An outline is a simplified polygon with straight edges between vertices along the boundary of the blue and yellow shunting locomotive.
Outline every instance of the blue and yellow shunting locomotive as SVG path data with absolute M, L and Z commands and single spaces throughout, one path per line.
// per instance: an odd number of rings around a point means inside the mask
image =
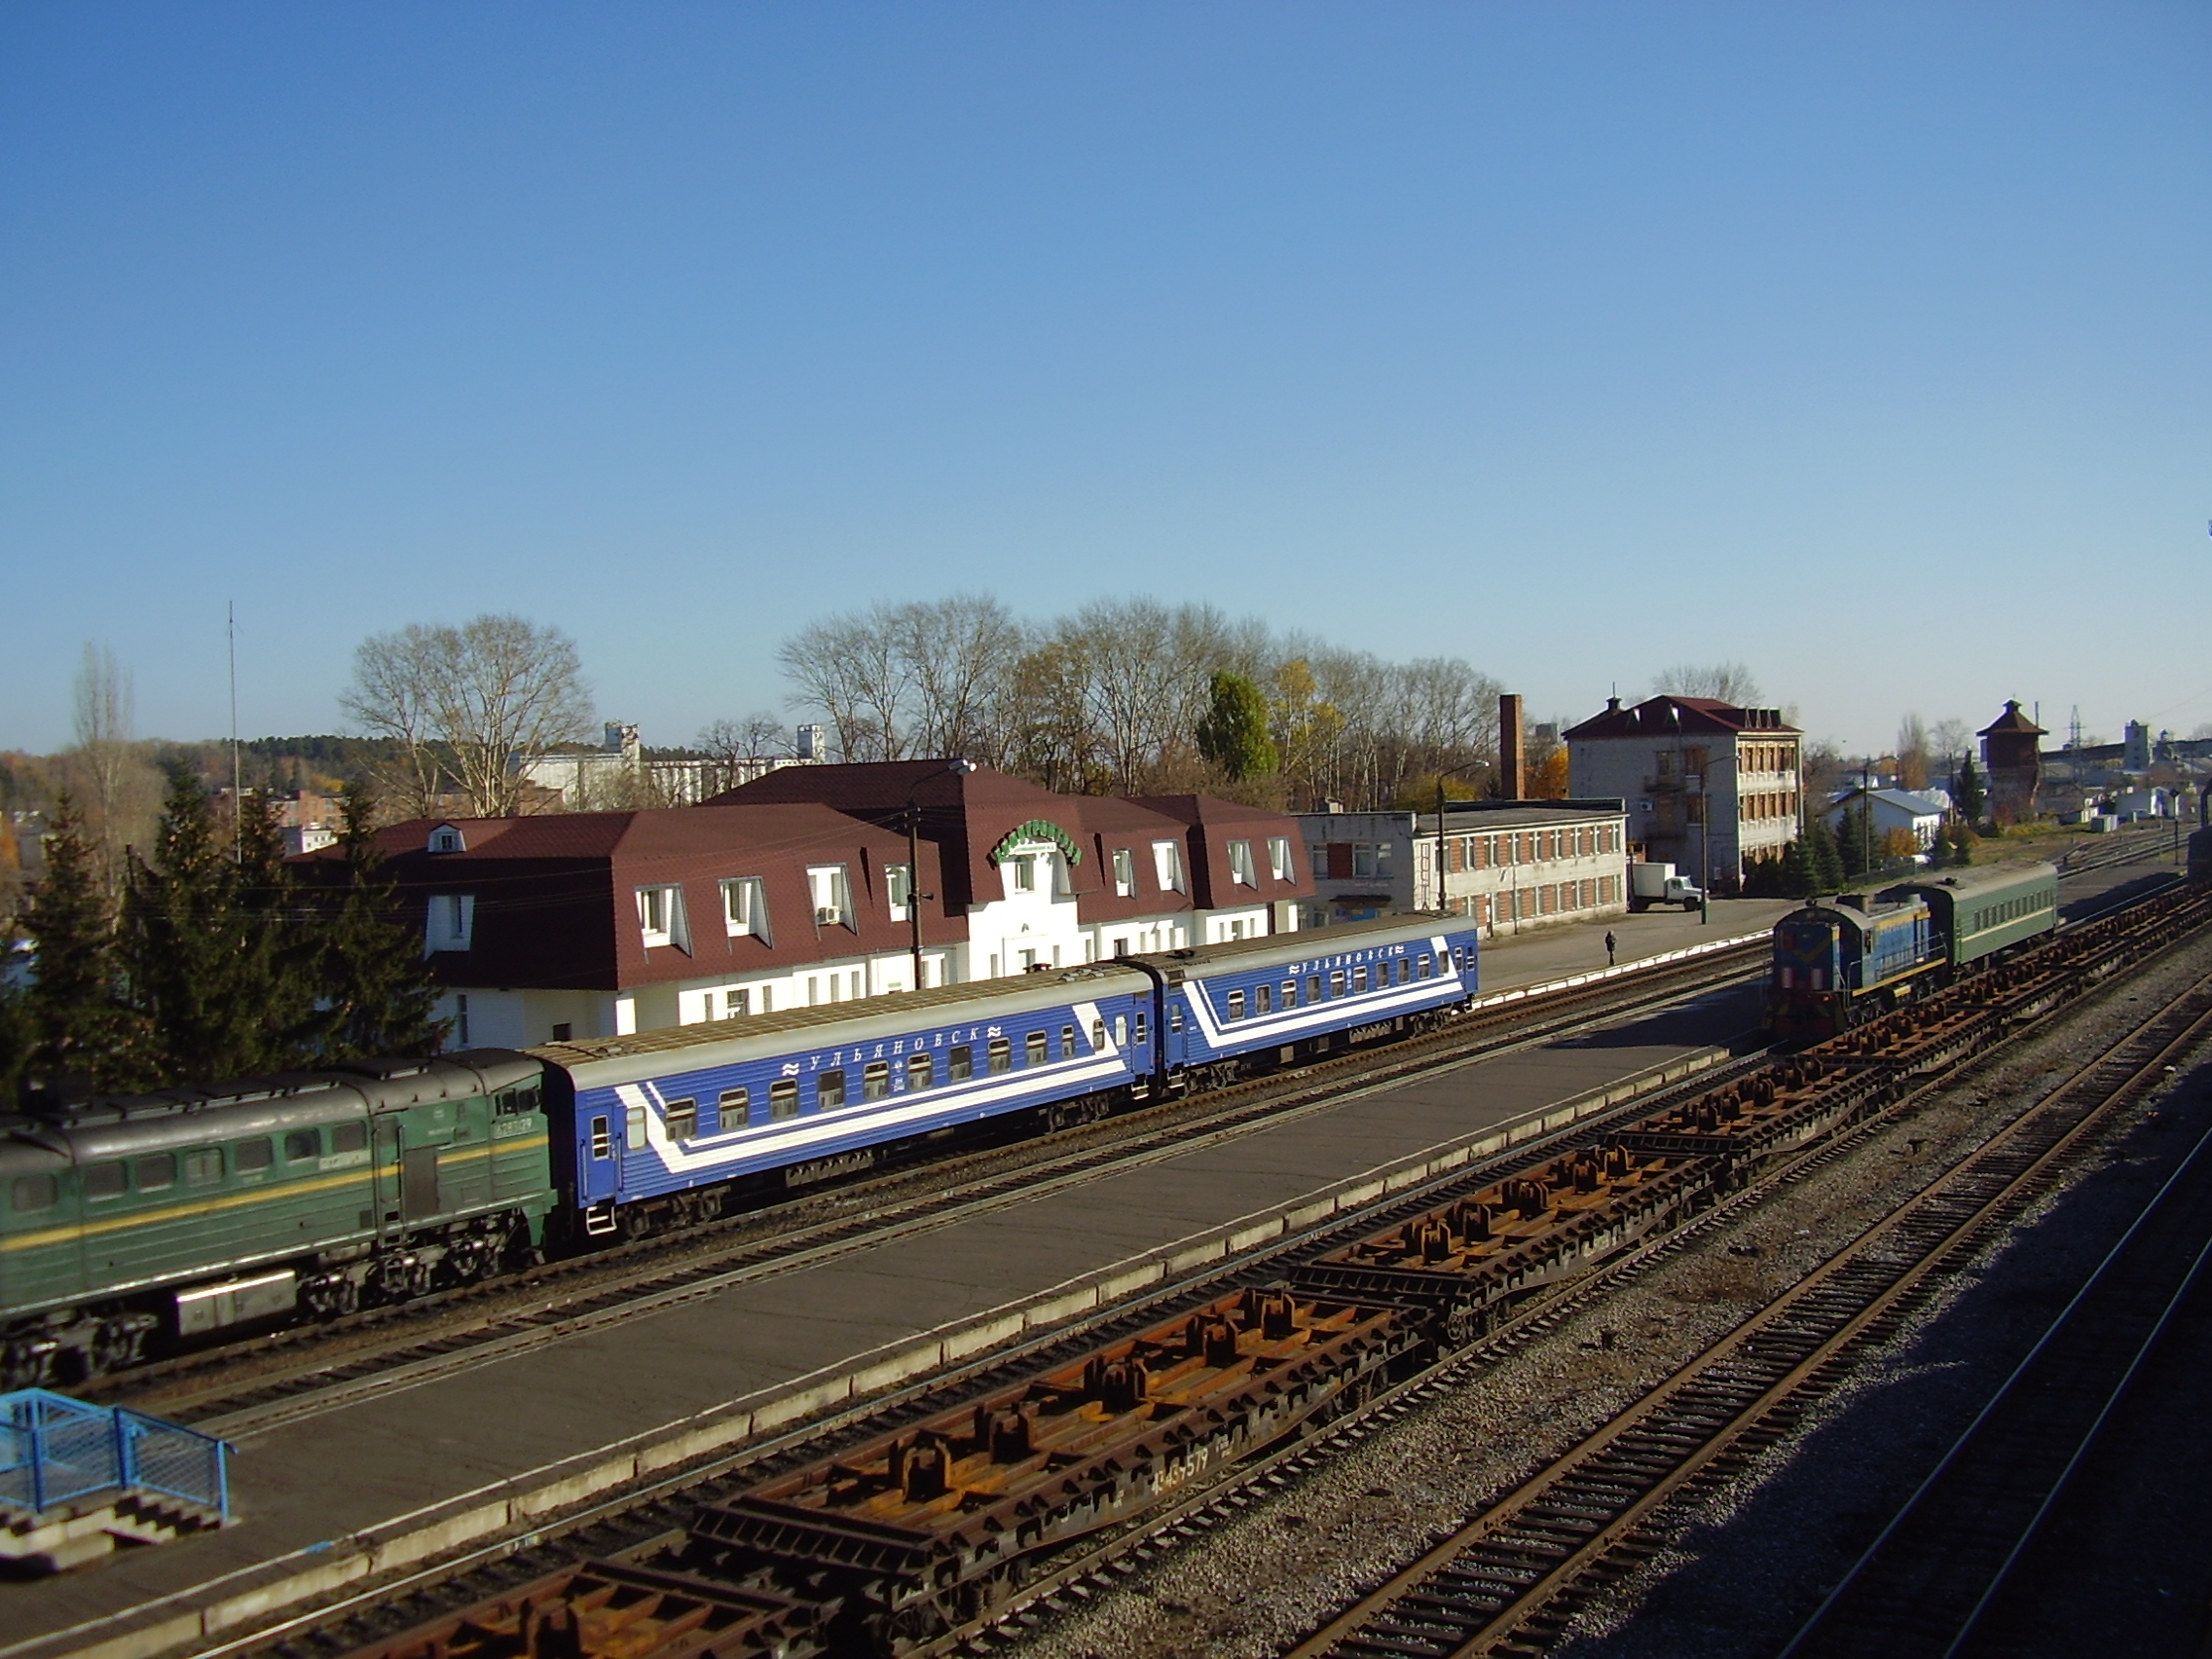
M 2047 863 L 1996 866 L 1906 881 L 1875 892 L 1846 893 L 1826 902 L 1815 900 L 1776 924 L 1766 1018 L 1769 1030 L 1782 1040 L 1819 1040 L 1912 1000 L 2057 927 L 2056 868 Z
M 9 1387 L 77 1380 L 170 1346 L 278 1321 L 328 1316 L 494 1275 L 532 1259 L 706 1220 L 735 1203 L 868 1166 L 893 1150 L 992 1121 L 1052 1126 L 1433 1025 L 1466 1004 L 1477 989 L 1477 934 L 1467 922 L 1393 918 L 877 999 L 525 1051 L 488 1050 L 79 1103 L 42 1115 L 0 1117 L 0 1378 Z

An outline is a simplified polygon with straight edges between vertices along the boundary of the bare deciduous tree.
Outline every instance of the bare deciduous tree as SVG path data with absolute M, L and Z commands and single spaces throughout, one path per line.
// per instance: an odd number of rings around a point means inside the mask
M 1759 684 L 1748 666 L 1736 660 L 1704 665 L 1681 664 L 1663 670 L 1653 678 L 1655 692 L 1715 700 L 1736 707 L 1748 707 L 1756 704 L 1761 694 Z
M 111 897 L 119 893 L 125 847 L 149 839 L 160 793 L 160 779 L 133 739 L 134 689 L 130 674 L 120 666 L 111 647 L 85 643 L 74 687 L 74 748 L 63 770 L 77 779 L 87 836 L 94 849 L 101 884 Z
M 1931 739 L 1925 722 L 1917 713 L 1908 713 L 1901 719 L 1896 743 L 1899 787 L 1909 791 L 1918 791 L 1929 786 L 1931 770 Z
M 341 696 L 342 707 L 368 731 L 400 741 L 405 756 L 401 775 L 387 783 L 416 814 L 435 811 L 441 773 L 449 772 L 476 814 L 510 817 L 519 811 L 523 781 L 514 761 L 588 736 L 591 709 L 575 645 L 563 631 L 509 614 L 484 614 L 460 627 L 417 625 L 363 641 L 356 650 L 354 683 Z

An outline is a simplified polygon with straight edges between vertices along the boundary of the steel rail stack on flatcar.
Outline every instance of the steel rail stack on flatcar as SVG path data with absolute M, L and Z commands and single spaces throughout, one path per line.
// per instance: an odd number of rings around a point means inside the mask
M 1356 1428 L 1363 1399 L 1397 1399 L 1428 1370 L 1457 1366 L 1504 1322 L 1530 1316 L 1629 1258 L 1662 1252 L 1673 1230 L 1804 1162 L 2028 1020 L 2212 921 L 2212 896 L 2172 889 L 2015 958 L 2008 975 L 1974 979 L 1803 1054 L 1752 1068 L 1577 1153 L 1443 1180 L 1389 1205 L 1382 1219 L 1351 1218 L 1238 1266 L 1229 1282 L 1176 1288 L 1150 1326 L 1131 1331 L 1127 1311 L 1100 1314 L 1088 1349 L 1080 1324 L 1033 1370 L 995 1371 L 982 1385 L 903 1393 L 879 1432 L 843 1429 L 814 1456 L 782 1455 L 752 1477 L 724 1476 L 617 1560 L 572 1564 L 594 1597 L 612 1567 L 642 1567 L 812 1607 L 796 1645 L 717 1648 L 734 1654 L 826 1651 L 939 1652 L 1019 1605 L 1063 1554 L 1136 1546 L 1149 1513 L 1188 1514 L 1212 1483 L 1233 1486 L 1255 1454 L 1280 1459 L 1301 1430 L 1327 1418 L 1336 1436 Z M 2105 1088 L 2041 1106 L 1941 1191 L 1993 1169 L 2014 1196 L 2086 1132 L 2112 1091 Z M 335 1635 L 291 1642 L 288 1652 L 406 1654 L 407 1632 L 351 1642 Z M 2131 1088 L 2196 1034 L 2196 1025 L 2130 1060 Z M 1610 1487 L 1637 1504 L 1649 1493 L 1608 1465 Z M 1912 1235 L 1936 1252 L 1960 1243 L 1949 1229 Z M 467 1600 L 465 1580 L 445 1593 L 448 1608 Z M 1084 1458 L 1111 1445 L 1110 1471 Z M 1142 1447 L 1115 1438 L 1141 1425 Z M 487 1605 L 513 1586 L 486 1585 Z M 1904 1270 L 1886 1256 L 1885 1284 Z M 665 1659 L 649 1642 L 637 1659 Z

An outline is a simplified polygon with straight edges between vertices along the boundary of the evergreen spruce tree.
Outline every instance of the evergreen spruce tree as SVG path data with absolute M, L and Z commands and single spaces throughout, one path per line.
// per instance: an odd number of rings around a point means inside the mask
M 47 842 L 47 867 L 20 918 L 23 931 L 35 943 L 34 975 L 18 1000 L 16 1015 L 23 1081 L 34 1085 L 65 1079 L 104 1088 L 128 1088 L 149 1084 L 141 1030 L 121 997 L 121 970 L 115 927 L 101 889 L 100 857 L 71 797 L 63 794 Z
M 214 1080 L 300 1066 L 311 1057 L 302 1048 L 313 999 L 296 945 L 298 930 L 266 817 L 240 825 L 242 865 L 220 842 L 204 790 L 180 767 L 172 771 L 152 863 L 133 857 L 128 872 L 122 941 L 132 996 L 148 1021 L 158 1066 L 167 1082 Z
M 1964 757 L 1958 779 L 1957 809 L 1968 826 L 1974 826 L 1982 822 L 1986 805 L 1986 791 L 1972 755 Z
M 372 835 L 373 804 L 365 786 L 350 786 L 344 800 L 345 887 L 322 939 L 323 1051 L 327 1060 L 435 1052 L 445 1039 L 448 1024 L 432 1015 L 437 991 L 417 936 L 400 921 L 395 886 L 384 877 Z
M 1948 862 L 1959 866 L 1969 866 L 1973 862 L 1972 845 L 1976 837 L 1971 826 L 1963 822 L 1950 827 L 1951 848 Z
M 1278 753 L 1270 733 L 1270 710 L 1266 696 L 1251 679 L 1225 669 L 1211 675 L 1209 709 L 1198 723 L 1195 734 L 1199 752 L 1235 781 L 1276 771 Z
M 1865 873 L 1874 862 L 1870 859 L 1871 828 L 1867 803 L 1862 798 L 1845 808 L 1834 835 L 1842 878 L 1847 882 Z
M 1782 856 L 1781 889 L 1784 896 L 1798 899 L 1808 898 L 1815 890 L 1815 871 L 1807 834 L 1801 833 L 1787 845 Z
M 1812 880 L 1811 893 L 1829 894 L 1841 891 L 1846 884 L 1835 836 L 1824 819 L 1816 819 L 1809 825 L 1805 837 Z

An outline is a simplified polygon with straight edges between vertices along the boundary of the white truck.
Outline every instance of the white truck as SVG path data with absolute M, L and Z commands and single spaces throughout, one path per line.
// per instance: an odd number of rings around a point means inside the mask
M 1700 908 L 1706 901 L 1706 894 L 1693 880 L 1677 874 L 1674 865 L 1665 863 L 1634 863 L 1629 866 L 1629 909 L 1637 913 L 1658 904 L 1679 904 L 1685 911 Z

